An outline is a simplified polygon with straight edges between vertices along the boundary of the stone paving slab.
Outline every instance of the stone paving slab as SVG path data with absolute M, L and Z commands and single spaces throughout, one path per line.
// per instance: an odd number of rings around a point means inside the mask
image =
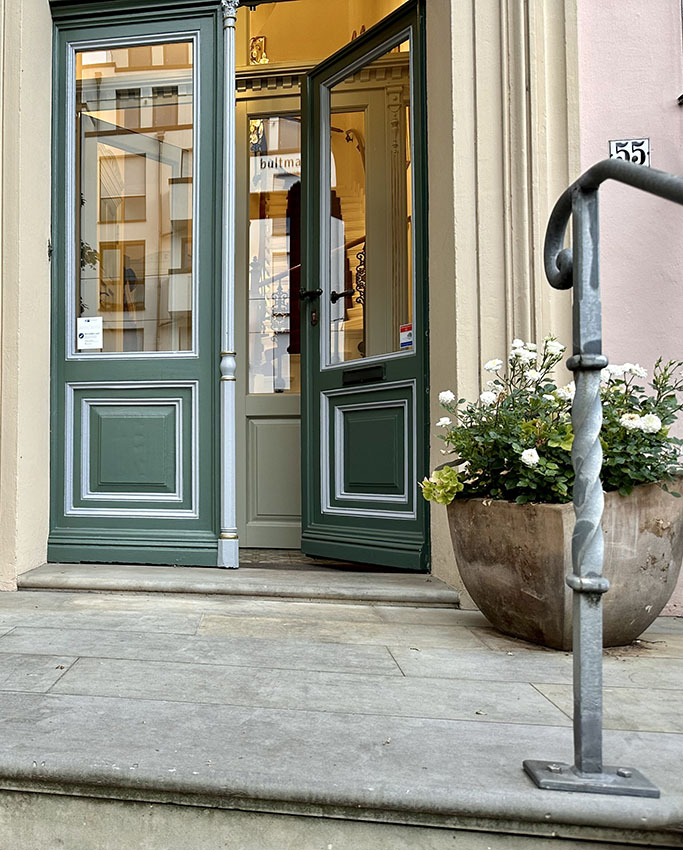
M 683 733 L 683 691 L 679 690 L 648 688 L 604 687 L 603 692 L 604 727 L 611 729 Z M 536 688 L 570 717 L 573 713 L 573 694 L 571 686 L 552 684 L 536 684 Z
M 68 656 L 9 654 L 0 653 L 0 691 L 22 691 L 43 693 L 49 690 L 74 663 L 78 659 Z
M 204 635 L 259 637 L 270 640 L 293 639 L 303 641 L 374 645 L 403 644 L 425 647 L 444 647 L 452 650 L 482 648 L 484 644 L 474 635 L 472 630 L 455 625 L 447 626 L 436 626 L 420 624 L 408 624 L 384 623 L 380 624 L 318 621 L 314 622 L 280 618 L 236 618 L 213 614 L 206 614 L 197 633 Z
M 611 647 L 606 650 L 606 655 L 612 657 L 650 657 L 673 658 L 683 658 L 683 634 L 676 633 L 664 634 L 657 632 L 647 632 L 641 638 L 627 647 Z
M 375 572 L 365 569 L 350 570 L 325 567 L 300 570 L 272 569 L 261 567 L 246 567 L 236 570 L 209 568 L 125 565 L 47 564 L 20 575 L 18 581 L 20 589 L 152 592 L 173 592 L 293 598 L 391 602 L 426 605 L 431 604 L 454 606 L 459 605 L 459 594 L 432 575 L 402 572 Z
M 0 638 L 0 653 L 73 655 L 91 657 L 183 662 L 187 664 L 232 664 L 236 666 L 354 672 L 401 676 L 401 672 L 387 649 L 381 646 L 349 646 L 281 641 L 275 644 L 254 638 L 229 638 L 79 629 L 49 629 L 17 628 Z
M 73 629 L 148 632 L 159 632 L 192 635 L 197 631 L 201 621 L 201 614 L 189 614 L 126 612 L 112 613 L 108 611 L 91 612 L 83 611 L 27 611 L 11 613 L 5 610 L 1 615 L 3 623 L 13 627 L 30 626 L 35 628 L 58 629 Z
M 638 766 L 664 791 L 660 800 L 542 792 L 534 787 L 520 768 L 523 758 L 558 759 L 571 753 L 571 730 L 552 727 L 355 715 L 336 713 L 195 705 L 191 710 L 183 703 L 91 697 L 0 693 L 0 716 L 4 719 L 0 750 L 0 777 L 5 788 L 29 784 L 42 789 L 71 787 L 112 795 L 148 795 L 147 799 L 173 798 L 244 807 L 240 801 L 267 808 L 277 802 L 313 807 L 320 813 L 330 806 L 413 813 L 422 818 L 477 817 L 629 829 L 677 829 L 683 821 L 683 735 L 609 732 L 606 736 L 606 757 L 613 763 Z
M 52 693 L 92 696 L 116 696 L 137 699 L 159 699 L 200 703 L 295 709 L 305 711 L 338 712 L 450 719 L 468 719 L 485 722 L 569 725 L 568 717 L 528 683 L 473 682 L 460 680 L 411 680 L 406 678 L 287 670 L 279 671 L 209 665 L 196 665 L 127 661 L 82 658 L 51 688 Z
M 420 622 L 431 614 L 449 616 L 445 622 L 453 622 L 453 616 L 459 611 L 449 608 L 415 608 L 403 605 L 393 606 L 320 601 L 312 605 L 306 600 L 293 600 L 254 598 L 243 596 L 186 594 L 182 593 L 164 594 L 162 607 L 158 593 L 136 593 L 48 591 L 36 591 L 0 594 L 0 622 L 7 614 L 15 622 L 17 614 L 59 612 L 77 612 L 113 615 L 118 612 L 151 614 L 158 615 L 161 606 L 165 616 L 175 614 L 219 613 L 227 616 L 280 617 L 320 620 L 339 620 L 381 623 L 387 619 L 380 611 L 397 611 L 399 619 L 405 615 L 405 622 L 412 622 L 411 615 L 413 611 L 425 612 L 415 621 Z
M 520 769 L 522 758 L 571 760 L 571 656 L 498 635 L 477 612 L 399 604 L 316 601 L 179 594 L 36 592 L 0 595 L 0 613 L 30 621 L 0 636 L 0 788 L 187 804 L 192 807 L 227 807 L 296 814 L 455 827 L 443 833 L 458 838 L 464 828 L 549 834 L 683 847 L 683 735 L 677 732 L 606 731 L 605 762 L 636 767 L 663 789 L 660 801 L 538 791 Z M 631 726 L 674 728 L 683 678 L 683 659 L 677 656 L 680 626 L 661 619 L 640 644 L 605 652 L 605 680 L 609 690 L 629 691 Z M 221 633 L 188 634 L 163 631 L 165 621 L 202 616 Z M 110 624 L 104 629 L 49 627 L 79 615 Z M 3 669 L 22 692 L 2 686 Z M 140 617 L 147 617 L 148 632 L 130 627 Z
M 491 629 L 492 627 L 481 613 L 477 611 L 468 611 L 452 608 L 395 606 L 376 604 L 372 607 L 380 620 L 387 623 L 437 625 L 454 625 L 468 627 L 476 626 Z
M 412 677 L 432 677 L 505 681 L 526 681 L 537 683 L 571 684 L 573 675 L 573 657 L 571 653 L 543 651 L 530 644 L 524 650 L 516 646 L 515 651 L 494 650 L 473 650 L 455 655 L 451 650 L 435 648 L 418 649 L 389 645 L 392 654 L 405 676 Z M 630 686 L 647 689 L 657 688 L 679 690 L 683 689 L 683 659 L 645 656 L 613 656 L 606 654 L 603 663 L 603 678 L 605 685 L 626 688 Z

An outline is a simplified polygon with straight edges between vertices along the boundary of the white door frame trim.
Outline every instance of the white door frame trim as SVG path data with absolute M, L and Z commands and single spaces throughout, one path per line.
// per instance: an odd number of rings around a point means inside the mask
M 239 0 L 221 0 L 223 16 L 224 97 L 223 114 L 222 230 L 221 304 L 220 397 L 220 534 L 218 544 L 217 567 L 235 568 L 239 567 L 239 549 L 236 518 L 236 460 L 235 456 L 236 410 L 235 406 L 236 354 L 234 349 L 235 243 L 235 180 L 236 174 L 235 127 L 236 123 L 235 40 L 235 25 Z

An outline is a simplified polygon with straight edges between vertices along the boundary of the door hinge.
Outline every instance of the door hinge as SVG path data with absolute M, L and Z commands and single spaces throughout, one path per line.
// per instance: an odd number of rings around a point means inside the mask
M 53 248 L 52 244 L 51 239 L 47 239 L 47 257 L 49 262 L 51 262 L 52 257 L 53 253 Z

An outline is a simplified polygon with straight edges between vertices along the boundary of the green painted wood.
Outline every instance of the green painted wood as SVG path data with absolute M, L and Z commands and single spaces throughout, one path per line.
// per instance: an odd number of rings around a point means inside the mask
M 222 18 L 218 3 L 132 3 L 52 4 L 55 19 L 53 80 L 54 100 L 53 118 L 52 347 L 51 526 L 48 549 L 48 559 L 215 565 L 219 527 L 218 362 L 220 309 L 220 212 L 222 108 Z M 70 42 L 160 35 L 195 32 L 199 34 L 199 125 L 195 149 L 199 164 L 197 187 L 199 223 L 194 253 L 199 259 L 198 356 L 156 356 L 130 360 L 70 360 L 66 358 L 65 307 L 67 302 L 66 259 L 71 248 L 67 229 L 66 188 L 74 167 L 68 160 L 67 141 L 74 128 L 67 126 L 67 57 Z M 96 494 L 130 492 L 139 496 L 126 501 L 82 499 L 81 457 L 87 458 L 91 468 L 86 478 Z M 148 495 L 166 496 L 175 485 L 176 448 L 182 446 L 182 497 L 179 501 L 149 500 Z M 180 398 L 182 434 L 159 423 L 158 414 Z M 94 438 L 85 454 L 82 446 L 83 402 L 94 398 L 89 414 Z M 128 412 L 137 415 L 117 421 L 105 399 L 134 401 Z M 73 424 L 67 428 L 68 386 L 73 386 Z M 192 431 L 196 430 L 196 490 L 193 495 Z M 133 442 L 139 446 L 122 459 L 115 446 Z M 77 510 L 86 506 L 102 508 L 100 515 L 85 515 Z M 67 512 L 68 492 L 73 485 L 75 512 Z M 69 478 L 66 459 L 71 441 L 73 465 Z M 197 415 L 193 408 L 190 386 L 195 386 Z
M 92 492 L 99 494 L 126 492 L 145 493 L 149 492 L 172 493 L 175 489 L 177 465 L 176 460 L 176 408 L 171 405 L 114 405 L 103 403 L 90 406 L 90 487 Z
M 345 492 L 362 494 L 371 493 L 400 494 L 404 488 L 403 480 L 405 435 L 404 410 L 400 407 L 370 410 L 348 411 L 344 413 L 342 443 L 344 448 L 343 477 L 343 488 Z
M 303 188 L 304 218 L 303 239 L 304 289 L 312 290 L 320 288 L 321 248 L 321 197 L 329 188 L 320 186 L 322 125 L 321 94 L 327 81 L 344 78 L 348 69 L 360 67 L 364 56 L 377 51 L 390 40 L 411 31 L 413 68 L 413 166 L 415 177 L 413 201 L 415 308 L 413 320 L 416 345 L 412 354 L 383 358 L 383 381 L 362 386 L 363 401 L 385 411 L 381 403 L 392 400 L 392 392 L 405 399 L 410 414 L 403 444 L 394 437 L 395 419 L 380 426 L 379 412 L 373 423 L 348 429 L 345 451 L 355 455 L 343 468 L 343 479 L 357 478 L 360 485 L 350 499 L 337 498 L 336 488 L 338 455 L 334 435 L 334 407 L 354 399 L 355 393 L 345 395 L 341 369 L 321 369 L 320 357 L 322 325 L 312 320 L 314 310 L 320 315 L 319 302 L 307 301 L 302 312 L 302 332 L 304 365 L 302 399 L 303 456 L 302 473 L 303 501 L 302 550 L 307 554 L 415 570 L 429 569 L 428 510 L 415 485 L 428 470 L 428 422 L 427 243 L 426 135 L 424 49 L 424 2 L 413 0 L 320 65 L 307 77 L 303 100 L 305 174 Z M 374 477 L 380 485 L 376 491 L 379 496 L 397 496 L 389 490 L 395 483 L 398 460 L 391 461 L 390 454 L 406 450 L 408 455 L 407 501 L 362 499 L 362 488 Z M 370 361 L 360 359 L 348 368 L 364 368 Z M 398 518 L 399 511 L 413 518 Z

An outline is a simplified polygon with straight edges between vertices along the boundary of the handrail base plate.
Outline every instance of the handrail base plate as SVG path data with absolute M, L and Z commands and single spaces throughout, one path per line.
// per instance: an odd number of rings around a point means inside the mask
M 603 773 L 579 775 L 574 766 L 565 763 L 536 760 L 524 760 L 523 769 L 538 787 L 545 790 L 572 791 L 613 795 L 660 798 L 660 790 L 647 779 L 644 775 L 634 768 L 603 766 Z

